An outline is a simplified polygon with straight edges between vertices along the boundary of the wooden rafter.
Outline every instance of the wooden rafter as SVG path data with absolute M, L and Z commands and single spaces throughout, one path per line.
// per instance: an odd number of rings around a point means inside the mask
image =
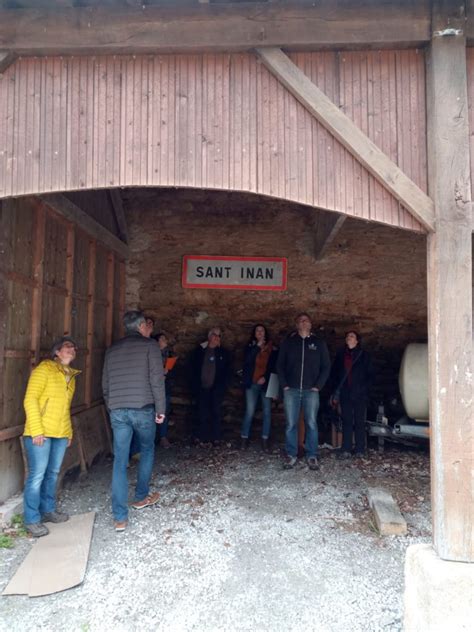
M 290 59 L 280 48 L 258 48 L 257 52 L 265 65 L 292 94 L 354 157 L 358 161 L 429 231 L 434 231 L 435 227 L 434 205 L 431 199 L 350 120 Z
M 417 46 L 430 41 L 430 0 L 401 0 L 389 3 L 372 0 L 362 3 L 351 3 L 334 0 L 320 0 L 313 4 L 293 2 L 211 4 L 197 3 L 193 6 L 155 6 L 36 9 L 13 9 L 0 11 L 0 47 L 23 55 L 139 53 L 218 51 L 244 51 L 260 46 L 277 46 L 296 49 L 372 47 Z
M 112 206 L 119 230 L 121 240 L 127 243 L 128 241 L 128 232 L 123 203 L 121 195 L 120 190 L 114 189 L 109 190 L 109 195 L 111 202 Z
M 334 213 L 325 213 L 324 216 L 319 219 L 317 231 L 314 236 L 314 258 L 319 261 L 324 258 L 331 244 L 332 244 L 348 216 Z
M 76 223 L 84 229 L 84 231 L 118 254 L 121 259 L 127 259 L 129 255 L 129 250 L 128 246 L 96 221 L 71 201 L 61 194 L 47 194 L 39 197 L 44 202 L 68 220 Z
M 17 54 L 11 51 L 7 50 L 0 50 L 0 74 L 4 73 L 8 68 L 17 58 Z

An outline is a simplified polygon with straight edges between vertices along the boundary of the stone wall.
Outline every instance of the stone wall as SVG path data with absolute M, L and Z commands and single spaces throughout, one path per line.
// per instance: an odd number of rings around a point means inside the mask
M 127 271 L 126 303 L 128 307 L 139 307 L 155 317 L 158 329 L 169 332 L 179 359 L 176 369 L 174 409 L 179 434 L 183 432 L 182 421 L 190 419 L 186 369 L 186 358 L 193 347 L 205 338 L 208 328 L 216 324 L 224 329 L 223 344 L 235 351 L 234 362 L 236 372 L 241 366 L 243 349 L 254 322 L 265 322 L 278 342 L 292 328 L 294 315 L 301 310 L 310 312 L 315 328 L 319 328 L 327 340 L 332 356 L 342 342 L 345 330 L 350 327 L 359 330 L 364 339 L 364 344 L 373 354 L 377 369 L 377 380 L 372 397 L 372 405 L 383 399 L 391 415 L 397 416 L 400 411 L 398 388 L 398 371 L 402 352 L 408 342 L 426 340 L 426 251 L 425 236 L 348 218 L 323 259 L 317 262 L 314 257 L 314 236 L 318 210 L 253 195 L 200 190 L 130 189 L 123 193 L 130 236 L 131 257 Z M 193 289 L 182 289 L 181 284 L 182 257 L 186 254 L 252 256 L 283 256 L 288 258 L 288 290 L 283 292 Z M 226 404 L 227 433 L 238 432 L 242 409 L 242 397 L 236 376 Z M 281 422 L 281 406 L 276 416 L 278 427 Z

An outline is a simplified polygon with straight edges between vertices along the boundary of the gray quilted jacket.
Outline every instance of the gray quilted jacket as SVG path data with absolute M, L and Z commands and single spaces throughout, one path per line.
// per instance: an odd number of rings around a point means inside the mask
M 154 405 L 156 414 L 165 414 L 165 393 L 163 367 L 161 352 L 156 340 L 144 337 L 139 332 L 134 332 L 117 341 L 106 351 L 102 377 L 103 394 L 106 405 L 109 410 L 121 408 L 142 408 L 149 405 Z

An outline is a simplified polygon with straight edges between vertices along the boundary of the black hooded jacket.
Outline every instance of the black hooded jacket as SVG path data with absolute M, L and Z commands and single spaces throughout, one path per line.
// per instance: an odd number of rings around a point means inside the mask
M 277 370 L 281 388 L 287 387 L 301 389 L 317 388 L 321 390 L 325 384 L 330 372 L 330 360 L 327 346 L 324 340 L 311 333 L 306 338 L 302 338 L 297 332 L 293 332 L 283 342 L 280 348 L 277 364 Z

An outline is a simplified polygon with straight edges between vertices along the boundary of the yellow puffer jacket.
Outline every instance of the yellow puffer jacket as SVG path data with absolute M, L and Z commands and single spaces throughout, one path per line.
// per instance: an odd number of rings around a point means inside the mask
M 24 403 L 26 414 L 25 436 L 35 436 L 42 435 L 57 438 L 72 438 L 73 433 L 70 414 L 71 404 L 75 389 L 75 376 L 82 372 L 69 367 L 67 371 L 60 363 L 52 360 L 44 360 L 32 372 L 27 387 Z M 67 376 L 70 378 L 68 383 Z

